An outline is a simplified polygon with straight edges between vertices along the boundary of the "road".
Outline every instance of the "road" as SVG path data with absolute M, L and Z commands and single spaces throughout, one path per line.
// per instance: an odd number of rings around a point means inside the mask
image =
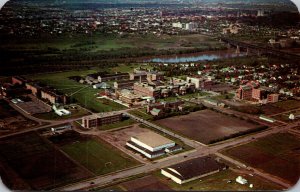
M 68 185 L 64 187 L 54 190 L 61 190 L 65 191 L 80 190 L 98 186 L 102 186 L 106 184 L 111 183 L 119 179 L 153 171 L 169 166 L 188 160 L 200 157 L 209 155 L 216 154 L 221 150 L 226 148 L 243 144 L 253 141 L 257 139 L 265 136 L 283 131 L 286 131 L 291 128 L 299 125 L 295 123 L 293 124 L 276 126 L 269 129 L 263 132 L 260 132 L 254 135 L 250 135 L 242 137 L 235 138 L 228 141 L 209 146 L 198 145 L 193 152 L 187 152 L 183 153 L 163 159 L 152 164 L 147 164 L 139 167 L 116 173 L 111 174 L 106 176 L 99 176 L 87 181 L 84 181 Z M 277 179 L 273 176 L 252 168 L 256 174 L 261 176 L 266 179 L 288 188 L 292 185 L 284 184 L 281 180 Z M 151 123 L 144 120 L 139 120 L 140 122 L 160 130 L 162 129 L 166 134 L 170 132 L 161 128 L 156 125 Z M 185 143 L 189 143 L 194 141 L 188 141 L 189 139 L 176 135 L 179 138 L 183 138 Z M 230 162 L 240 166 L 240 163 L 235 161 Z M 129 116 L 133 116 L 130 113 Z M 140 118 L 135 117 L 136 119 Z M 173 133 L 170 134 L 173 136 Z

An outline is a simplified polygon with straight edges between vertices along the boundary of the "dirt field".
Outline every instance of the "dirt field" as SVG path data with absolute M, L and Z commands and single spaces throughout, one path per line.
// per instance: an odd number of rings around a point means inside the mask
M 20 130 L 33 127 L 38 125 L 37 123 L 33 121 L 28 119 L 21 115 L 9 105 L 6 101 L 2 100 L 0 100 L 0 135 L 4 135 L 10 133 Z
M 201 111 L 195 112 L 188 115 L 177 117 L 173 117 L 156 121 L 156 123 L 169 128 L 174 131 L 185 136 L 198 141 L 202 143 L 207 144 L 211 141 L 243 131 L 260 127 L 258 125 L 242 120 L 229 116 L 224 115 L 210 110 L 203 110 Z
M 282 101 L 277 103 L 264 105 L 261 108 L 262 111 L 267 115 L 272 115 L 285 112 L 286 111 L 293 110 L 299 108 L 300 108 L 300 101 L 294 100 L 288 100 L 286 101 Z
M 158 179 L 155 177 L 151 175 L 149 176 L 147 176 L 130 181 L 123 183 L 119 186 L 123 189 L 124 188 L 129 191 L 171 191 L 171 188 L 164 184 Z
M 49 143 L 35 133 L 32 132 L 4 139 L 0 141 L 0 162 L 6 164 L 21 178 L 29 184 L 31 188 L 35 190 L 50 189 L 68 183 L 68 182 L 80 180 L 91 176 L 88 172 L 79 167 L 72 161 L 62 153 L 56 149 Z M 7 178 L 8 182 L 14 184 L 14 177 Z M 22 188 L 18 189 L 22 191 Z
M 262 138 L 257 141 L 240 146 L 232 148 L 222 152 L 223 153 L 249 165 L 260 169 L 266 172 L 279 177 L 292 184 L 294 184 L 298 181 L 300 174 L 300 138 L 294 135 L 287 133 L 278 133 Z

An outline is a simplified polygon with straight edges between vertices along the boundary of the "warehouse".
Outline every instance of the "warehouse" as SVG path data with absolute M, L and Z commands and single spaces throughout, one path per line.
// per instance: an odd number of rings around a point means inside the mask
M 142 133 L 135 136 L 131 137 L 130 141 L 129 141 L 125 144 L 132 149 L 151 159 L 154 158 L 164 155 L 165 153 L 169 153 L 181 150 L 181 146 L 176 145 L 173 141 L 162 136 L 156 133 L 150 131 L 148 132 Z
M 181 163 L 165 168 L 161 169 L 161 174 L 171 179 L 175 182 L 179 184 L 183 184 L 200 178 L 203 177 L 216 173 L 227 168 L 225 164 L 217 162 L 216 160 L 209 156 L 205 156 L 207 157 L 203 157 L 197 158 Z

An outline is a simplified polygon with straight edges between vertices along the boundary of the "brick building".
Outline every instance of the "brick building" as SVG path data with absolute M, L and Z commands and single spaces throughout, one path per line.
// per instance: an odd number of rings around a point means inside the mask
M 122 120 L 122 113 L 115 112 L 112 112 L 108 113 L 103 113 L 87 116 L 83 117 L 82 120 L 82 126 L 87 129 L 94 128 L 104 125 L 110 124 L 118 122 Z

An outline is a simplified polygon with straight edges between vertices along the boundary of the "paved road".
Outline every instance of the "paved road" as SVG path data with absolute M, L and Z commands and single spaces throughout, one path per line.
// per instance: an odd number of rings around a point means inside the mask
M 140 167 L 135 168 L 120 172 L 111 174 L 106 176 L 99 176 L 87 181 L 83 181 L 69 185 L 58 189 L 61 190 L 68 191 L 85 189 L 93 187 L 100 186 L 116 181 L 116 180 L 140 174 L 149 172 L 179 163 L 187 160 L 212 154 L 216 154 L 219 151 L 228 147 L 236 146 L 242 144 L 250 142 L 257 139 L 265 136 L 283 131 L 285 131 L 298 125 L 298 123 L 293 123 L 295 124 L 283 125 L 274 127 L 263 132 L 260 132 L 254 135 L 250 135 L 238 138 L 232 139 L 228 141 L 214 145 L 210 146 L 199 146 L 192 152 L 187 152 L 183 153 L 163 159 L 160 161 L 153 164 L 147 164 Z M 279 184 L 282 184 L 282 182 L 274 179 L 275 178 L 267 174 L 263 173 L 258 170 L 255 170 L 255 174 L 262 175 L 267 179 L 274 182 L 274 181 Z M 145 124 L 150 122 L 141 121 Z M 235 161 L 231 163 L 237 164 Z M 184 137 L 185 141 L 188 140 Z M 151 123 L 149 126 L 153 126 Z M 287 185 L 282 185 L 285 187 Z M 93 182 L 93 184 L 90 183 Z

